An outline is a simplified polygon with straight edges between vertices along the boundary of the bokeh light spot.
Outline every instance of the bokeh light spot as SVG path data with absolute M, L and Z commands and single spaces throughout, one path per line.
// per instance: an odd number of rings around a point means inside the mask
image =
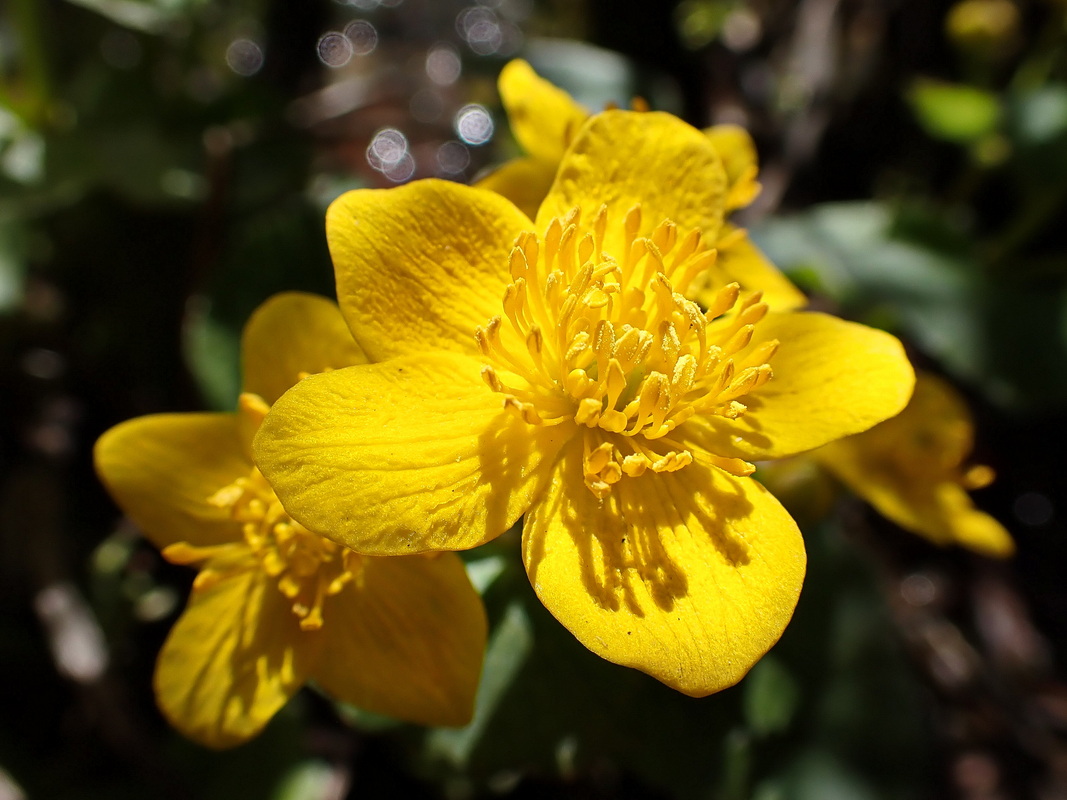
M 452 46 L 444 44 L 434 46 L 427 54 L 425 65 L 426 72 L 431 81 L 438 85 L 447 86 L 456 82 L 460 76 L 462 69 L 460 57 Z
M 436 159 L 441 172 L 447 175 L 456 175 L 461 173 L 470 165 L 470 152 L 465 145 L 457 141 L 449 141 L 442 144 L 437 150 Z
M 474 146 L 483 145 L 492 138 L 494 131 L 494 126 L 491 116 L 483 106 L 474 104 L 462 107 L 455 117 L 454 126 L 456 133 L 463 142 Z
M 318 57 L 323 64 L 332 68 L 342 67 L 350 61 L 354 53 L 354 46 L 347 35 L 336 32 L 328 32 L 319 39 L 317 46 Z
M 264 54 L 258 43 L 246 38 L 241 38 L 231 42 L 227 48 L 225 58 L 227 64 L 234 73 L 245 77 L 249 77 L 259 72 L 264 63 Z
M 376 49 L 378 42 L 378 33 L 375 27 L 369 22 L 365 20 L 357 20 L 348 24 L 344 30 L 344 34 L 351 43 L 353 53 L 359 56 L 368 55 Z

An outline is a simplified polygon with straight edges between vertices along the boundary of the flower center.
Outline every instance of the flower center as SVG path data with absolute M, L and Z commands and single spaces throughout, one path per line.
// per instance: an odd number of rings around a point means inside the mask
M 768 362 L 779 344 L 773 340 L 749 349 L 755 327 L 768 311 L 758 292 L 742 297 L 736 282 L 722 287 L 706 311 L 683 295 L 715 262 L 717 252 L 703 242 L 697 229 L 682 233 L 672 221 L 662 221 L 648 237 L 640 236 L 641 208 L 635 204 L 621 220 L 609 220 L 607 207 L 602 205 L 590 224 L 583 225 L 580 208 L 551 221 L 542 240 L 530 232 L 519 235 L 509 259 L 511 279 L 503 298 L 503 313 L 476 330 L 476 340 L 488 362 L 481 373 L 491 389 L 505 395 L 505 407 L 531 425 L 555 425 L 571 420 L 585 428 L 585 484 L 596 496 L 605 497 L 623 476 L 678 470 L 692 462 L 693 453 L 670 435 L 695 414 L 739 418 L 748 408 L 739 400 L 773 377 Z M 753 468 L 745 462 L 706 454 L 718 465 L 736 474 L 750 474 Z
M 187 544 L 173 545 L 164 550 L 164 556 L 176 563 L 196 563 L 211 559 L 193 585 L 199 588 L 247 568 L 247 558 L 241 566 L 234 551 L 252 552 L 260 569 L 276 581 L 278 588 L 292 603 L 292 611 L 299 619 L 302 630 L 317 630 L 323 626 L 323 605 L 325 598 L 340 593 L 359 574 L 360 556 L 307 529 L 286 514 L 270 486 L 256 467 L 250 474 L 221 489 L 207 500 L 212 505 L 229 510 L 233 519 L 241 524 L 244 542 L 210 547 L 194 547 Z

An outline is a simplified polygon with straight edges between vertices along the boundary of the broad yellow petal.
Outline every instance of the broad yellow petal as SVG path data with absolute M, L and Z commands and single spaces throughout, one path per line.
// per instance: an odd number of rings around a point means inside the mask
M 580 453 L 574 448 L 561 459 L 548 490 L 526 518 L 523 542 L 524 561 L 535 591 L 544 604 L 585 646 L 608 660 L 645 671 L 670 686 L 692 696 L 703 696 L 734 685 L 777 640 L 791 617 L 800 592 L 806 561 L 801 535 L 791 517 L 764 488 L 751 479 L 738 479 L 696 462 L 674 473 L 647 473 L 637 478 L 623 478 L 602 502 L 583 486 Z
M 604 203 L 617 220 L 635 205 L 640 204 L 642 224 L 637 233 L 647 236 L 663 219 L 670 219 L 684 230 L 700 229 L 710 243 L 716 240 L 723 221 L 726 178 L 721 160 L 706 134 L 667 113 L 613 110 L 594 115 L 580 131 L 562 160 L 554 184 L 537 214 L 537 231 L 543 231 L 552 217 L 562 216 L 578 205 L 590 216 Z M 604 249 L 621 261 L 621 225 L 609 225 Z
M 730 124 L 722 124 L 706 128 L 705 132 L 722 159 L 726 173 L 728 187 L 725 203 L 728 211 L 750 205 L 762 188 L 756 179 L 758 172 L 758 158 L 755 145 L 749 133 L 741 126 Z
M 744 291 L 763 291 L 763 300 L 772 310 L 783 311 L 797 309 L 807 304 L 807 298 L 752 242 L 745 231 L 727 223 L 723 225 L 719 239 L 715 244 L 718 254 L 715 264 L 703 277 L 703 285 L 693 292 L 694 298 L 706 307 L 712 305 L 716 296 L 723 286 L 736 281 Z
M 256 309 L 245 326 L 242 339 L 244 391 L 259 395 L 269 406 L 304 375 L 366 362 L 367 358 L 353 339 L 336 303 L 323 297 L 299 292 L 286 292 L 271 297 Z
M 322 644 L 319 632 L 302 632 L 284 597 L 249 553 L 247 570 L 224 578 L 203 589 L 194 590 L 189 605 L 172 630 L 160 654 L 154 679 L 157 701 L 168 720 L 186 736 L 208 747 L 223 748 L 237 745 L 255 736 L 305 680 Z
M 462 561 L 451 552 L 432 557 L 363 558 L 361 576 L 326 603 L 324 633 L 327 639 L 323 656 L 311 677 L 332 696 L 367 710 L 426 725 L 460 726 L 470 721 L 486 640 L 486 619 L 482 602 L 468 580 Z
M 889 519 L 939 545 L 958 544 L 996 558 L 1010 555 L 1015 548 L 1009 533 L 993 518 L 976 509 L 965 489 L 964 463 L 973 448 L 974 425 L 964 399 L 946 382 L 930 374 L 918 374 L 914 395 L 903 412 L 863 433 L 834 442 L 813 452 L 811 456 Z
M 207 500 L 219 490 L 250 471 L 251 464 L 245 455 L 235 414 L 152 414 L 123 422 L 104 433 L 95 444 L 94 457 L 97 473 L 117 503 L 155 545 L 161 548 L 177 542 L 187 542 L 194 545 L 208 545 L 240 540 L 240 525 L 231 519 L 228 511 L 211 504 Z
M 741 399 L 749 410 L 737 420 L 712 415 L 696 416 L 677 430 L 679 438 L 715 454 L 742 458 L 750 461 L 779 458 L 802 452 L 867 429 L 901 411 L 911 395 L 915 375 L 899 340 L 885 332 L 817 312 L 771 313 L 757 325 L 753 343 L 737 357 L 742 361 L 747 352 L 772 339 L 782 344 L 770 362 L 774 378 Z
M 505 163 L 476 182 L 476 186 L 502 195 L 508 199 L 525 214 L 533 218 L 548 192 L 555 177 L 557 162 L 547 162 L 532 158 L 517 158 Z
M 430 550 L 457 550 L 476 546 L 502 533 L 527 509 L 548 475 L 548 465 L 572 427 L 568 424 L 536 429 L 504 410 L 501 396 L 492 392 L 480 378 L 481 362 L 458 354 L 430 353 L 311 376 L 281 397 L 263 423 L 254 445 L 256 460 L 288 512 L 303 525 L 359 552 L 377 555 L 403 555 Z
M 867 457 L 847 440 L 816 450 L 818 459 L 859 496 L 871 504 L 879 513 L 904 528 L 940 546 L 959 545 L 991 557 L 1003 558 L 1014 554 L 1014 543 L 1008 531 L 993 517 L 976 509 L 970 497 L 961 485 L 946 478 L 922 481 L 905 476 L 882 461 Z
M 514 135 L 527 154 L 552 165 L 559 161 L 573 136 L 589 116 L 589 111 L 577 103 L 564 91 L 538 76 L 526 61 L 517 59 L 508 63 L 501 72 L 498 81 L 499 93 Z
M 505 198 L 493 192 L 439 180 L 424 180 L 385 190 L 359 190 L 346 193 L 328 208 L 326 224 L 328 242 L 335 269 L 339 303 L 353 335 L 371 361 L 379 361 L 392 356 L 440 349 L 476 354 L 474 330 L 500 312 L 503 293 L 508 280 L 508 257 L 518 233 L 531 229 L 531 222 Z

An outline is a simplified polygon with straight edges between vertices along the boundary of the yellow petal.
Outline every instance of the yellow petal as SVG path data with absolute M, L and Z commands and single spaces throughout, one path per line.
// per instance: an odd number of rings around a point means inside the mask
M 180 541 L 201 547 L 241 539 L 240 526 L 231 519 L 228 511 L 209 503 L 208 499 L 220 489 L 247 475 L 252 466 L 244 453 L 235 414 L 152 414 L 124 422 L 104 433 L 96 443 L 94 456 L 97 473 L 117 503 L 160 549 Z
M 154 681 L 157 700 L 166 717 L 184 735 L 204 745 L 218 749 L 237 745 L 255 736 L 305 680 L 318 655 L 322 640 L 317 633 L 302 632 L 286 600 L 249 554 L 249 569 L 194 591 L 189 604 L 171 632 L 159 656 Z
M 902 411 L 911 395 L 915 375 L 899 340 L 885 332 L 818 312 L 771 313 L 758 324 L 749 351 L 766 341 L 777 339 L 782 344 L 771 360 L 773 379 L 741 399 L 749 411 L 736 420 L 710 415 L 695 417 L 678 429 L 679 437 L 699 448 L 719 455 L 743 458 L 750 461 L 786 457 L 862 431 Z
M 1015 548 L 1009 534 L 995 519 L 975 509 L 964 487 L 966 477 L 962 467 L 973 446 L 973 423 L 965 402 L 950 385 L 933 375 L 919 373 L 913 398 L 903 412 L 866 432 L 835 442 L 813 452 L 811 456 L 889 519 L 939 545 L 958 544 L 994 557 L 1008 557 Z
M 737 282 L 743 290 L 750 291 L 759 290 L 763 292 L 763 299 L 772 310 L 785 311 L 796 309 L 807 304 L 807 298 L 752 242 L 745 231 L 728 224 L 724 224 L 716 245 L 718 255 L 715 264 L 704 276 L 704 285 L 694 292 L 694 297 L 706 307 L 712 304 L 720 289 L 728 283 Z
M 565 92 L 539 77 L 526 61 L 517 59 L 508 63 L 500 73 L 498 84 L 501 100 L 507 113 L 512 132 L 527 154 L 552 165 L 559 161 L 573 136 L 589 116 L 589 111 L 578 104 Z
M 793 613 L 807 564 L 800 532 L 788 514 L 766 490 L 751 479 L 738 478 L 696 462 L 674 473 L 652 473 L 621 480 L 602 502 L 583 486 L 580 453 L 575 448 L 563 456 L 547 492 L 526 518 L 523 542 L 524 561 L 536 593 L 549 610 L 588 648 L 610 661 L 639 669 L 691 696 L 703 696 L 731 686 L 777 641 Z
M 472 547 L 501 534 L 523 514 L 547 477 L 548 464 L 572 429 L 569 424 L 548 428 L 533 427 L 504 410 L 501 395 L 493 393 L 480 379 L 480 361 L 456 354 L 432 353 L 326 373 L 305 379 L 277 401 L 253 443 L 256 460 L 288 512 L 305 526 L 359 552 L 377 555 L 401 555 L 430 550 L 454 550 Z
M 377 361 L 397 355 L 441 349 L 476 354 L 474 330 L 500 311 L 502 294 L 509 279 L 508 258 L 518 233 L 531 228 L 531 222 L 505 198 L 493 192 L 439 180 L 424 180 L 385 190 L 359 190 L 346 193 L 328 208 L 326 224 L 328 242 L 335 269 L 338 296 L 343 314 L 356 339 L 370 360 Z
M 684 230 L 699 229 L 714 242 L 722 224 L 726 183 L 722 162 L 707 136 L 676 117 L 666 113 L 611 110 L 595 115 L 580 131 L 561 162 L 555 181 L 538 214 L 536 230 L 544 230 L 551 218 L 564 215 L 578 205 L 591 215 L 603 204 L 619 217 L 639 203 L 643 214 L 639 235 L 648 235 L 663 219 L 670 219 Z M 622 252 L 621 245 L 611 237 L 622 235 L 621 226 L 610 226 L 604 250 L 613 253 Z
M 242 339 L 244 391 L 259 395 L 269 406 L 304 375 L 364 363 L 368 360 L 352 337 L 336 303 L 323 297 L 299 292 L 286 292 L 271 297 L 256 309 L 245 326 Z
M 556 162 L 546 162 L 531 158 L 517 158 L 505 163 L 476 182 L 476 186 L 502 195 L 508 199 L 525 214 L 533 218 L 548 192 L 555 177 Z
M 324 633 L 327 639 L 322 658 L 311 677 L 332 696 L 367 710 L 424 725 L 460 726 L 470 721 L 486 640 L 486 619 L 482 602 L 468 580 L 462 561 L 451 552 L 432 557 L 363 558 L 361 577 L 326 602 Z
M 740 126 L 729 124 L 723 124 L 709 127 L 705 132 L 722 159 L 726 173 L 728 187 L 725 201 L 727 210 L 732 210 L 749 205 L 760 192 L 761 187 L 756 179 L 758 172 L 758 157 L 754 142 L 748 132 Z

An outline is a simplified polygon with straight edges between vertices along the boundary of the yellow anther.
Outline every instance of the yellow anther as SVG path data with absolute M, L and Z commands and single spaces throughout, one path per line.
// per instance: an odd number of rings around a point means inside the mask
M 739 477 L 746 477 L 752 474 L 756 470 L 754 465 L 741 459 L 724 457 L 711 454 L 707 454 L 706 457 L 711 463 L 729 473 Z
M 665 220 L 656 227 L 652 234 L 651 239 L 653 243 L 661 253 L 670 251 L 674 246 L 677 240 L 677 228 L 675 224 L 669 220 Z
M 732 308 L 735 304 L 740 293 L 740 286 L 735 282 L 727 285 L 720 289 L 706 312 L 706 316 L 709 321 L 718 318 Z
M 504 392 L 505 389 L 496 372 L 491 366 L 487 365 L 481 369 L 481 376 L 483 380 L 493 392 Z
M 729 354 L 735 353 L 745 348 L 750 342 L 754 333 L 754 326 L 750 324 L 746 324 L 739 329 L 724 345 L 724 351 Z
M 611 358 L 608 363 L 607 373 L 604 383 L 607 395 L 607 408 L 615 408 L 627 384 L 626 375 L 620 363 L 617 359 Z
M 600 419 L 602 406 L 599 400 L 592 398 L 584 398 L 579 402 L 577 411 L 574 418 L 576 423 L 586 425 L 590 427 L 595 427 Z
M 530 266 L 523 248 L 517 243 L 510 253 L 509 260 L 509 272 L 513 280 L 524 276 L 529 272 Z
M 613 445 L 609 442 L 604 442 L 588 452 L 585 456 L 584 463 L 585 470 L 589 473 L 599 473 L 611 462 L 613 454 Z
M 968 468 L 962 477 L 962 484 L 965 489 L 972 490 L 984 488 L 992 483 L 995 479 L 995 472 L 991 467 L 983 465 L 975 465 Z
M 778 343 L 763 341 L 750 347 L 767 307 L 758 292 L 742 294 L 737 282 L 720 287 L 706 311 L 683 295 L 715 262 L 717 253 L 706 245 L 698 229 L 679 229 L 671 219 L 646 228 L 640 205 L 631 206 L 622 219 L 611 217 L 606 204 L 594 210 L 576 208 L 548 223 L 543 238 L 527 232 L 517 237 L 508 257 L 511 281 L 503 298 L 501 313 L 474 333 L 487 367 L 482 374 L 489 388 L 503 395 L 504 408 L 530 425 L 581 425 L 586 439 L 584 467 L 586 485 L 596 496 L 605 498 L 617 481 L 647 472 L 680 470 L 692 462 L 693 455 L 670 436 L 696 414 L 714 414 L 735 419 L 746 412 L 745 397 L 772 378 L 769 361 Z M 743 472 L 746 463 L 726 460 L 731 469 Z
M 576 369 L 571 370 L 564 379 L 564 386 L 566 391 L 569 396 L 575 399 L 581 399 L 586 397 L 590 390 L 596 386 L 596 381 L 590 378 L 584 369 Z

